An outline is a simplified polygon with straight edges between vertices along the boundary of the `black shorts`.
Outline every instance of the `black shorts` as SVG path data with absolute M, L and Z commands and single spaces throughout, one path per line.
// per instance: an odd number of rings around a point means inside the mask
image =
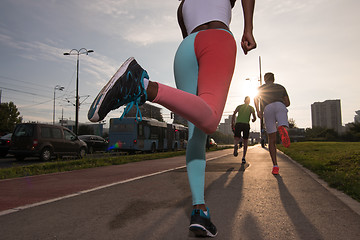
M 241 137 L 241 131 L 242 133 L 242 137 L 243 139 L 247 139 L 249 138 L 250 124 L 242 123 L 236 123 L 235 128 L 234 137 L 242 138 Z

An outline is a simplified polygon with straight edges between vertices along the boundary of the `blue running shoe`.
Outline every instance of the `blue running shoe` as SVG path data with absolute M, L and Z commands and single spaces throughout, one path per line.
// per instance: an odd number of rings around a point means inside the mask
M 208 207 L 207 210 L 207 215 L 200 209 L 195 209 L 192 211 L 190 224 L 189 229 L 191 231 L 195 234 L 196 237 L 215 237 L 217 234 L 217 230 L 215 226 L 210 220 L 210 215 Z
M 147 72 L 139 65 L 133 57 L 129 57 L 121 66 L 115 74 L 103 88 L 99 93 L 93 102 L 88 112 L 88 119 L 92 122 L 97 122 L 103 120 L 110 111 L 118 108 L 128 103 L 128 105 L 122 117 L 130 110 L 134 104 L 137 108 L 137 116 L 139 111 L 138 107 L 146 102 L 147 96 L 143 80 L 145 78 L 149 79 Z

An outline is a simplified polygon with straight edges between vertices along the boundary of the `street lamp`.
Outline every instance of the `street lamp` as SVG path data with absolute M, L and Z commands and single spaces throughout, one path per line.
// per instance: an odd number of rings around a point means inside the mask
M 265 136 L 264 130 L 265 132 L 264 125 L 264 120 L 262 119 L 260 119 L 260 132 L 261 146 L 264 147 L 265 147 L 265 141 L 264 136 L 265 138 L 264 134 Z M 261 62 L 261 56 L 259 56 L 259 66 L 260 76 L 258 80 L 259 84 L 260 87 L 262 84 L 262 79 Z M 249 78 L 244 79 L 247 80 L 251 81 L 251 79 Z M 260 102 L 260 106 L 261 104 L 261 100 L 259 100 Z M 261 106 L 260 107 L 261 109 Z
M 64 89 L 65 88 L 59 85 L 56 85 L 54 88 L 54 100 L 53 105 L 54 103 L 53 108 L 53 126 L 55 123 L 55 92 L 56 90 L 63 91 Z
M 76 107 L 75 124 L 75 134 L 78 134 L 78 122 L 79 104 L 79 95 L 78 91 L 79 77 L 79 55 L 84 54 L 88 55 L 90 53 L 95 52 L 92 50 L 87 50 L 86 48 L 82 48 L 78 50 L 77 49 L 73 49 L 69 52 L 64 53 L 64 55 L 77 55 L 77 72 L 76 89 Z

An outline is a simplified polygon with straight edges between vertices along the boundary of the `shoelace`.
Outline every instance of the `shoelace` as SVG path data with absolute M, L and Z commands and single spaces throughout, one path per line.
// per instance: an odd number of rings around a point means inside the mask
M 122 120 L 125 116 L 132 108 L 134 105 L 134 103 L 137 109 L 136 114 L 136 119 L 135 117 L 136 121 L 137 121 L 141 122 L 142 120 L 142 116 L 141 112 L 139 108 L 138 102 L 138 98 L 137 100 L 135 100 L 127 104 L 122 115 L 121 114 L 120 120 Z M 140 118 L 137 117 L 140 116 Z
M 125 116 L 125 115 L 129 113 L 129 112 L 135 104 L 137 110 L 136 111 L 136 121 L 142 122 L 142 116 L 141 112 L 139 108 L 139 104 L 141 97 L 141 87 L 144 89 L 143 82 L 139 82 L 142 84 L 139 87 L 139 94 L 138 94 L 132 97 L 136 98 L 135 99 L 127 104 L 122 115 L 121 114 L 120 120 L 122 120 Z M 127 78 L 129 78 L 131 74 L 131 78 L 132 76 L 131 72 L 130 71 L 127 75 Z M 144 92 L 145 96 L 145 100 L 147 97 L 146 91 L 144 91 Z M 141 77 L 142 80 L 144 76 L 144 72 Z M 127 96 L 131 95 L 128 92 Z

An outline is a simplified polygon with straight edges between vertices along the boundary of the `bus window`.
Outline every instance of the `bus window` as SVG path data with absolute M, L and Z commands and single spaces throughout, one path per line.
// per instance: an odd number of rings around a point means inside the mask
M 111 131 L 114 132 L 133 132 L 134 130 L 134 124 L 116 124 L 118 125 L 113 125 Z
M 150 129 L 151 132 L 150 137 L 152 139 L 158 139 L 159 137 L 159 130 L 161 130 L 157 127 L 151 126 Z
M 144 125 L 140 124 L 138 126 L 138 136 L 140 137 L 144 136 L 144 131 L 143 126 Z
M 144 126 L 144 131 L 145 139 L 149 139 L 150 137 L 150 130 L 149 126 Z
M 180 135 L 179 137 L 180 133 L 179 130 L 176 129 L 175 132 L 175 139 L 178 140 L 180 139 Z

